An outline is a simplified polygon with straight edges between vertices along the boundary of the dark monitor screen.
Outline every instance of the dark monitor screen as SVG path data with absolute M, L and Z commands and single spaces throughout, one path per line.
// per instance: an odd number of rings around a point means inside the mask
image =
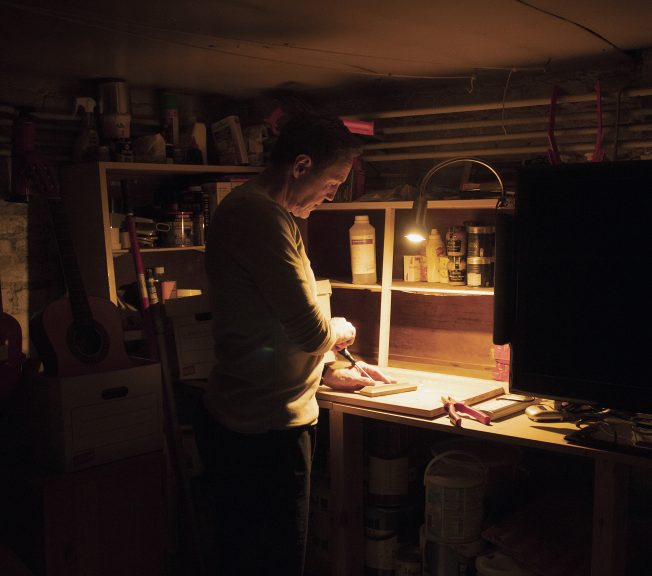
M 652 161 L 632 161 L 527 167 L 519 171 L 515 203 L 512 286 L 514 296 L 511 332 L 512 361 L 510 379 L 510 390 L 540 397 L 593 404 L 603 407 L 652 414 Z

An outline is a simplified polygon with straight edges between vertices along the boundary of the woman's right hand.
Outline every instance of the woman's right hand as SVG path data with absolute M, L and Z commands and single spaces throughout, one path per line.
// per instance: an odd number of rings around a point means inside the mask
M 355 341 L 356 331 L 355 327 L 343 317 L 333 317 L 330 321 L 332 331 L 335 335 L 336 341 L 332 349 L 335 353 L 352 345 Z

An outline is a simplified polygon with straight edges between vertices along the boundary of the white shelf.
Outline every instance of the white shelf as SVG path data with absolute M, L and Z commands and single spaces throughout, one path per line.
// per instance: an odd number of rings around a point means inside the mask
M 380 292 L 382 288 L 380 284 L 355 284 L 339 279 L 330 279 L 331 287 L 340 289 L 361 290 L 368 290 L 374 292 Z
M 461 286 L 453 286 L 443 283 L 413 282 L 407 282 L 400 280 L 393 280 L 389 290 L 404 292 L 422 294 L 447 294 L 477 296 L 491 296 L 495 293 L 493 287 L 481 288 L 483 287 Z M 330 279 L 331 286 L 338 289 L 359 290 L 368 290 L 374 292 L 381 292 L 382 288 L 381 284 L 355 284 L 339 279 Z
M 397 280 L 393 280 L 390 289 L 393 291 L 397 291 L 424 294 L 448 294 L 476 296 L 486 295 L 490 296 L 494 294 L 494 287 L 478 287 L 451 285 L 443 283 L 413 282 L 408 282 Z

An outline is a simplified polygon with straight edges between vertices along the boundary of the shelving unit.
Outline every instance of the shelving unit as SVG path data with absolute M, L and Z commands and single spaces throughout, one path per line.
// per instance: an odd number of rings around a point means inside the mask
M 107 299 L 117 304 L 117 283 L 120 270 L 136 279 L 132 264 L 127 261 L 130 250 L 112 250 L 110 231 L 111 224 L 110 211 L 111 185 L 125 179 L 137 183 L 148 183 L 150 189 L 154 189 L 163 182 L 183 186 L 210 181 L 221 175 L 241 175 L 252 174 L 262 171 L 261 167 L 104 162 L 96 162 L 71 165 L 63 167 L 60 174 L 62 194 L 69 216 L 69 226 L 87 294 Z M 203 257 L 204 246 L 183 246 L 185 247 L 141 248 L 145 265 L 154 265 L 163 257 L 181 272 L 193 275 L 188 269 L 192 269 L 191 262 L 196 254 L 200 258 L 195 264 L 199 266 Z
M 408 217 L 413 202 L 398 201 L 394 202 L 360 202 L 323 204 L 316 209 L 307 224 L 308 250 L 317 277 L 328 277 L 334 290 L 333 299 L 337 304 L 338 291 L 347 291 L 346 300 L 356 300 L 356 313 L 365 308 L 378 308 L 378 317 L 373 319 L 377 326 L 377 352 L 371 360 L 381 366 L 398 365 L 400 354 L 392 354 L 390 347 L 392 333 L 399 323 L 397 318 L 392 319 L 392 303 L 404 294 L 414 298 L 440 296 L 455 298 L 479 297 L 483 300 L 493 296 L 493 288 L 479 288 L 464 286 L 451 286 L 443 283 L 405 282 L 402 275 L 402 252 L 406 249 L 398 232 Z M 350 280 L 350 265 L 348 243 L 348 228 L 353 222 L 354 214 L 369 213 L 370 220 L 376 229 L 378 285 L 353 285 Z M 450 225 L 468 220 L 493 222 L 497 198 L 454 200 L 428 200 L 428 225 L 444 231 Z M 492 298 L 481 304 L 485 317 L 487 307 L 493 304 Z M 360 292 L 367 292 L 372 301 L 366 300 Z M 477 362 L 471 361 L 472 368 L 477 368 Z M 413 254 L 418 250 L 412 246 Z M 451 364 L 460 364 L 452 360 Z

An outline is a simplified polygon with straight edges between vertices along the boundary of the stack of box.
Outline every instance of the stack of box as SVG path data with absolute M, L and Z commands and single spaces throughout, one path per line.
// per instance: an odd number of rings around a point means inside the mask
M 509 344 L 503 345 L 493 345 L 492 354 L 496 364 L 493 373 L 493 379 L 499 381 L 509 381 L 510 361 L 511 357 Z

